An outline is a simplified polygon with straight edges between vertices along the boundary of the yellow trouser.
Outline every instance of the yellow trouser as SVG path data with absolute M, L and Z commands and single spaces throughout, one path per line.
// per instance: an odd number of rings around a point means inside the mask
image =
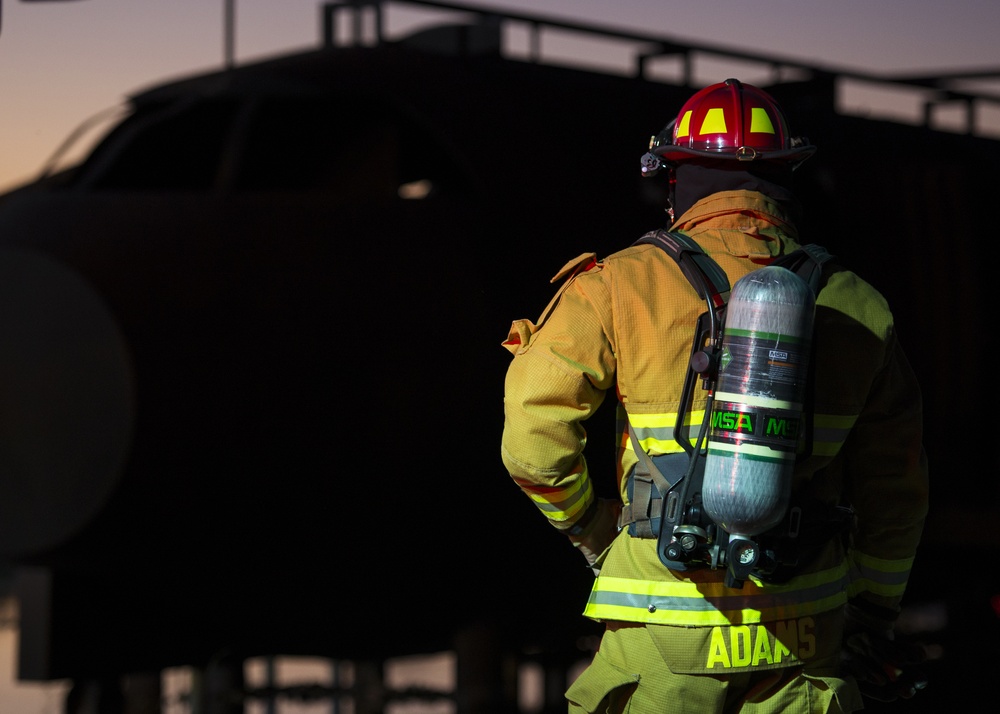
M 782 649 L 783 658 L 776 654 L 777 648 L 757 638 L 766 636 L 765 628 L 695 628 L 609 623 L 593 661 L 566 691 L 570 714 L 732 714 L 774 714 L 781 711 L 797 714 L 838 714 L 864 708 L 855 682 L 838 677 L 840 650 L 839 622 L 821 624 L 816 637 L 803 646 L 802 659 Z M 733 635 L 735 649 L 719 642 Z

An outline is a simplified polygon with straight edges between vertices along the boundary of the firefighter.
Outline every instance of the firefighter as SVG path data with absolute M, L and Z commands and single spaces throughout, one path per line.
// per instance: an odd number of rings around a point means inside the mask
M 650 241 L 639 241 L 600 260 L 589 252 L 570 262 L 552 280 L 562 284 L 538 320 L 515 320 L 504 345 L 514 356 L 506 373 L 501 457 L 513 480 L 555 528 L 566 535 L 596 575 L 583 615 L 604 624 L 599 650 L 566 693 L 570 712 L 843 712 L 861 709 L 864 694 L 884 700 L 910 697 L 925 684 L 913 664 L 923 659 L 923 649 L 894 640 L 893 631 L 928 509 L 927 465 L 922 444 L 921 393 L 894 330 L 893 315 L 883 296 L 854 272 L 827 261 L 815 297 L 806 403 L 794 449 L 789 515 L 761 540 L 770 560 L 734 579 L 715 543 L 726 538 L 725 530 L 706 521 L 696 491 L 674 504 L 679 530 L 669 531 L 662 484 L 640 476 L 649 458 L 671 464 L 673 485 L 695 483 L 694 473 L 676 465 L 696 463 L 703 453 L 698 443 L 711 395 L 700 385 L 685 404 L 684 385 L 690 382 L 695 327 L 709 305 L 672 255 Z M 640 159 L 642 174 L 667 179 L 669 231 L 699 248 L 721 268 L 729 285 L 801 248 L 792 173 L 816 151 L 806 139 L 792 136 L 780 106 L 762 89 L 730 79 L 695 92 Z M 594 480 L 612 476 L 588 471 L 586 422 L 607 399 L 618 400 L 616 481 L 608 490 Z M 686 561 L 671 561 L 662 545 L 699 542 L 704 546 Z

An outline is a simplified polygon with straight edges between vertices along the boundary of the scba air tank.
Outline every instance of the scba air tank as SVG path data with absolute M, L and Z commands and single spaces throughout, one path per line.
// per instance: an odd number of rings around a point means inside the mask
M 797 274 L 783 267 L 769 266 L 751 272 L 735 283 L 727 308 L 708 441 L 702 492 L 703 505 L 708 515 L 732 536 L 750 537 L 764 532 L 781 522 L 788 507 L 796 449 L 802 420 L 815 306 L 812 290 Z

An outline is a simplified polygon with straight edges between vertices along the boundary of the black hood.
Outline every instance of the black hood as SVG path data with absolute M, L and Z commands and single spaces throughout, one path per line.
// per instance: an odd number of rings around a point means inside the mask
M 686 162 L 677 166 L 674 171 L 676 182 L 673 188 L 671 202 L 675 218 L 679 218 L 699 200 L 719 191 L 740 190 L 758 191 L 778 202 L 787 210 L 794 221 L 798 218 L 800 208 L 793 191 L 793 171 L 788 165 L 768 163 L 754 165 Z

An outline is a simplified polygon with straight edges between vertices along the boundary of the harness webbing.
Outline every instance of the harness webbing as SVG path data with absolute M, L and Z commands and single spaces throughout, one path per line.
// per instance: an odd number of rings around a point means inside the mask
M 667 494 L 673 486 L 656 466 L 653 460 L 643 448 L 630 422 L 626 421 L 630 441 L 639 462 L 631 477 L 632 481 L 632 491 L 629 504 L 623 507 L 619 517 L 618 528 L 624 528 L 635 522 L 636 537 L 645 538 L 656 538 L 657 534 L 653 529 L 653 522 L 658 523 L 662 507 L 662 499 L 659 494 Z
M 646 244 L 657 245 L 677 262 L 683 273 L 702 298 L 707 300 L 710 308 L 720 309 L 725 306 L 731 290 L 727 275 L 715 261 L 704 252 L 703 248 L 688 236 L 661 229 L 649 232 L 636 241 L 633 245 Z
M 631 423 L 626 421 L 630 442 L 638 461 L 630 477 L 629 490 L 630 505 L 623 508 L 618 527 L 627 527 L 634 537 L 657 538 L 672 525 L 664 520 L 675 521 L 663 507 L 668 496 L 675 499 L 681 494 L 670 494 L 687 478 L 680 491 L 701 487 L 695 475 L 700 459 L 700 452 L 708 427 L 712 395 L 710 390 L 699 437 L 692 445 L 684 423 L 685 412 L 690 408 L 691 394 L 698 373 L 692 364 L 686 378 L 674 434 L 675 441 L 687 452 L 688 458 L 681 464 L 681 454 L 652 457 L 644 450 Z M 678 264 L 682 272 L 707 305 L 707 311 L 699 318 L 692 351 L 693 356 L 708 344 L 717 346 L 721 339 L 721 321 L 731 290 L 727 274 L 691 237 L 661 229 L 644 234 L 634 245 L 651 244 L 660 247 Z M 771 264 L 793 270 L 817 294 L 821 286 L 824 264 L 833 258 L 822 246 L 810 244 L 775 259 Z M 666 475 L 657 463 L 669 470 Z

